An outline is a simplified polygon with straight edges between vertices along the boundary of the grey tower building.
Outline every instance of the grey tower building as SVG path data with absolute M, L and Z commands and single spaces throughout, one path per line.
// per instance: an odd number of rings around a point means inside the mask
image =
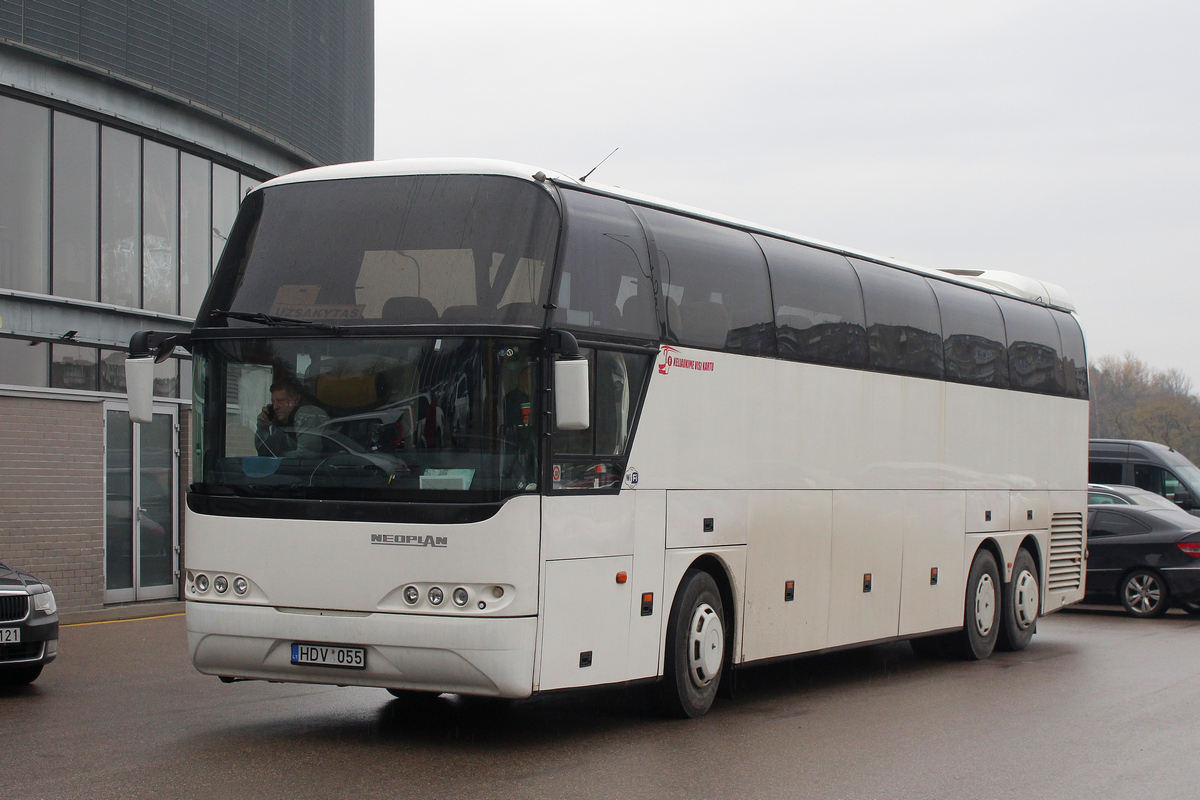
M 185 358 L 168 359 L 155 379 L 159 400 L 154 424 L 134 427 L 126 414 L 123 361 L 130 334 L 141 329 L 189 329 L 244 192 L 274 175 L 330 163 L 371 159 L 373 152 L 373 5 L 371 0 L 0 0 L 0 560 L 48 579 L 67 615 L 113 604 L 177 597 L 181 556 L 181 488 L 189 482 L 191 363 Z

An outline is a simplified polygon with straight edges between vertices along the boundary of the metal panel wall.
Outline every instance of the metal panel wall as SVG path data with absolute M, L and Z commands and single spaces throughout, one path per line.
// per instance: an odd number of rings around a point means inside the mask
M 373 154 L 373 1 L 359 0 L 331 3 L 316 0 L 296 0 L 283 4 L 260 0 L 75 0 L 0 0 L 0 42 L 24 45 L 70 62 L 80 63 L 199 105 L 268 133 L 314 164 L 370 159 Z

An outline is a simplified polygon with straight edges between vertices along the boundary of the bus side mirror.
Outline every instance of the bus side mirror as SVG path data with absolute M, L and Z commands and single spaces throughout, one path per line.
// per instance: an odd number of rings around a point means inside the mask
M 1196 507 L 1196 501 L 1189 491 L 1181 487 L 1176 490 L 1173 496 L 1174 502 L 1185 510 L 1190 510 Z
M 153 420 L 152 407 L 155 357 L 127 357 L 125 364 L 129 414 L 130 419 L 137 423 L 150 424 Z
M 589 426 L 589 362 L 582 358 L 555 360 L 554 365 L 556 427 L 560 430 L 586 430 Z

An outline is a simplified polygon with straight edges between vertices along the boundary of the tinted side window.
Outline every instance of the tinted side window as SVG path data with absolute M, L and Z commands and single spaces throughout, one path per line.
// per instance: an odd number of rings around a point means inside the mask
M 799 244 L 763 236 L 754 236 L 767 258 L 773 292 L 779 357 L 785 359 L 864 368 L 867 363 L 867 339 L 861 287 L 854 270 L 843 256 Z
M 1013 389 L 1050 394 L 1065 394 L 1061 353 L 1061 344 L 1057 326 L 1047 308 L 1005 297 L 996 298 L 1004 317 L 1008 341 L 1010 385 Z
M 1168 470 L 1155 465 L 1143 464 L 1134 464 L 1134 483 L 1137 487 L 1163 496 L 1174 501 L 1176 491 L 1180 488 L 1181 483 L 1177 477 Z
M 1083 334 L 1076 319 L 1072 315 L 1052 309 L 1050 313 L 1055 320 L 1059 329 L 1062 346 L 1062 354 L 1066 396 L 1088 399 L 1088 375 Z
M 923 276 L 855 259 L 851 260 L 862 284 L 867 322 L 870 369 L 940 379 L 944 373 L 941 326 L 936 298 L 928 282 Z
M 761 251 L 749 233 L 652 209 L 638 208 L 638 213 L 650 228 L 658 254 L 659 278 L 666 308 L 667 340 L 686 345 L 756 355 L 774 355 L 774 329 L 766 265 Z
M 1009 386 L 1007 351 L 1004 324 L 999 308 L 990 294 L 954 284 L 930 280 L 939 304 L 944 339 L 946 380 L 1003 388 Z
M 1105 536 L 1110 535 L 1130 535 L 1148 533 L 1151 529 L 1147 525 L 1124 514 L 1112 511 L 1103 510 L 1096 512 L 1088 531 L 1089 535 Z
M 1089 462 L 1088 482 L 1096 484 L 1119 485 L 1123 483 L 1122 472 L 1123 464 L 1111 462 Z
M 565 328 L 632 334 L 657 340 L 658 334 L 649 259 L 643 229 L 627 205 L 622 201 L 564 189 L 562 195 L 567 211 L 567 234 L 552 323 Z

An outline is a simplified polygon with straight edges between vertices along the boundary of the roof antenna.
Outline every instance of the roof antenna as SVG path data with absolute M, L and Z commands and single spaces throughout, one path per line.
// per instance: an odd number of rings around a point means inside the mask
M 581 182 L 586 182 L 587 178 L 593 173 L 619 149 L 619 146 L 611 152 L 594 167 L 578 180 Z

